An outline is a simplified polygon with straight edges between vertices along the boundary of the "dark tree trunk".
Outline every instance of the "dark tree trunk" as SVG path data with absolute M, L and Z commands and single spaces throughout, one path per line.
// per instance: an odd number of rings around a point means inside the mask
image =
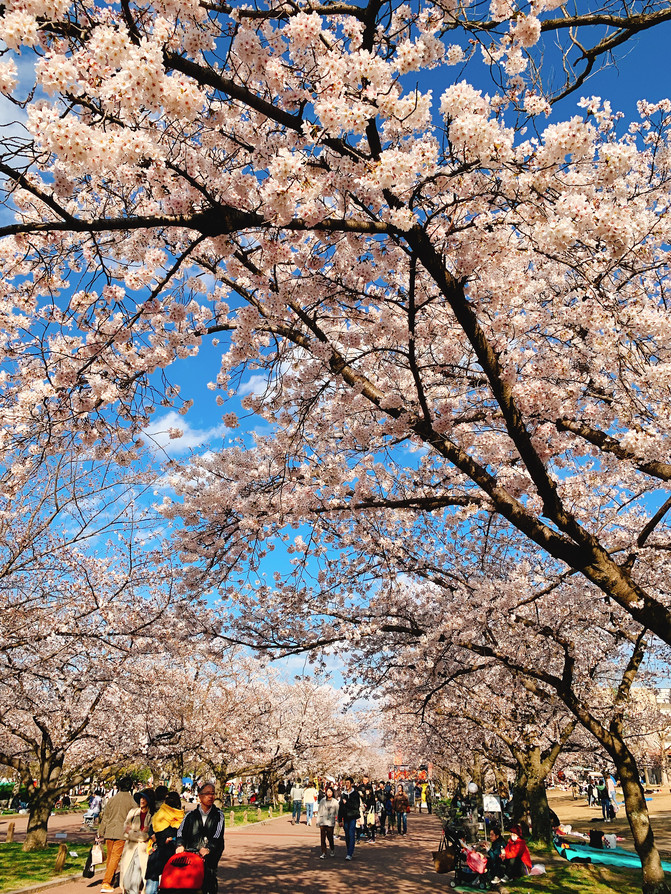
M 541 779 L 529 779 L 527 787 L 527 794 L 532 832 L 532 837 L 536 840 L 552 845 L 553 832 L 545 784 L 545 776 Z
M 24 853 L 45 848 L 47 843 L 48 821 L 54 806 L 60 794 L 60 790 L 55 791 L 37 791 L 29 801 L 29 814 L 26 838 L 23 847 Z
M 227 766 L 222 767 L 220 766 L 213 769 L 215 780 L 215 793 L 216 799 L 220 801 L 222 805 L 226 805 L 226 786 L 229 779 L 227 770 Z
M 551 845 L 553 834 L 545 782 L 554 765 L 556 758 L 554 751 L 548 756 L 543 757 L 539 746 L 532 746 L 523 751 L 517 750 L 516 755 L 518 765 L 512 814 L 514 823 L 525 822 L 530 826 L 532 837 L 537 840 Z
M 626 813 L 632 833 L 634 846 L 641 861 L 643 874 L 643 894 L 671 894 L 671 886 L 665 877 L 659 853 L 655 844 L 643 787 L 641 786 L 639 773 L 634 756 L 622 741 L 618 741 L 613 749 L 608 749 L 617 769 L 623 791 Z

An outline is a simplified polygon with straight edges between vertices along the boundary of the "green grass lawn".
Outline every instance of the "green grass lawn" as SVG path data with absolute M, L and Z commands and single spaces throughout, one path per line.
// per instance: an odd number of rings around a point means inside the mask
M 624 869 L 617 869 L 597 864 L 581 865 L 571 864 L 548 848 L 536 846 L 532 843 L 530 847 L 533 863 L 543 863 L 548 871 L 545 875 L 528 877 L 507 886 L 511 891 L 530 892 L 552 892 L 552 894 L 614 894 L 640 894 L 642 882 L 642 874 L 640 870 Z
M 234 825 L 244 825 L 244 813 L 247 812 L 247 823 L 253 823 L 257 822 L 257 807 L 254 805 L 237 805 L 233 808 L 235 815 L 235 821 Z M 227 826 L 230 826 L 230 817 L 231 807 L 222 808 L 224 813 Z M 268 806 L 261 806 L 261 820 L 268 820 Z M 273 807 L 273 818 L 280 816 L 278 807 Z M 291 811 L 287 810 L 286 805 L 282 814 L 290 818 Z
M 48 881 L 56 876 L 54 869 L 59 845 L 49 845 L 46 849 L 27 853 L 22 852 L 22 843 L 0 843 L 0 892 L 7 891 Z M 58 877 L 81 874 L 91 845 L 81 845 L 69 844 L 69 850 L 78 853 L 76 858 L 68 856 L 63 870 Z

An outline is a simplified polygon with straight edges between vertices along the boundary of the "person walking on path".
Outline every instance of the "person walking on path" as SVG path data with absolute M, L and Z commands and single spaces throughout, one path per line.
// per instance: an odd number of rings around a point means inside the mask
M 397 819 L 397 829 L 398 833 L 403 835 L 407 834 L 407 815 L 409 808 L 409 801 L 408 797 L 405 793 L 402 785 L 399 785 L 393 803 L 394 809 Z
M 304 790 L 302 784 L 297 780 L 293 785 L 291 789 L 290 795 L 292 803 L 292 824 L 300 824 L 303 801 Z
M 217 874 L 217 866 L 225 846 L 224 839 L 225 821 L 223 812 L 214 805 L 215 789 L 213 783 L 205 783 L 198 789 L 199 804 L 195 809 L 186 814 L 179 828 L 175 842 L 175 853 L 186 851 L 199 853 L 204 858 L 205 872 L 202 894 L 217 894 L 218 889 Z
M 119 865 L 121 886 L 125 894 L 138 894 L 146 873 L 148 855 L 147 850 L 147 843 L 151 834 L 151 819 L 154 808 L 154 802 L 153 791 L 143 790 L 135 795 L 134 799 L 137 805 L 127 814 L 124 826 L 124 836 L 126 840 Z
M 376 804 L 375 808 L 379 823 L 380 833 L 384 838 L 386 835 L 386 826 L 387 814 L 385 808 L 385 803 L 386 797 L 384 787 L 384 783 L 380 781 L 375 792 L 376 800 Z
M 310 782 L 303 792 L 303 801 L 306 813 L 306 822 L 307 826 L 312 826 L 312 820 L 318 799 L 317 789 Z
M 359 791 L 364 806 L 363 827 L 363 834 L 371 843 L 375 843 L 376 821 L 376 799 L 374 790 L 371 783 L 367 782 L 364 788 L 363 794 Z
M 595 801 L 594 794 L 594 786 L 592 781 L 590 780 L 587 786 L 587 797 L 588 807 L 591 807 Z
M 327 786 L 325 796 L 319 803 L 317 814 L 317 824 L 320 828 L 321 844 L 321 852 L 320 859 L 325 859 L 327 852 L 327 841 L 330 849 L 330 856 L 335 856 L 334 828 L 337 820 L 339 805 L 334 796 L 334 791 L 331 786 Z
M 338 822 L 344 829 L 346 845 L 346 860 L 350 862 L 353 858 L 356 837 L 356 824 L 360 817 L 361 800 L 358 792 L 354 788 L 354 781 L 352 777 L 348 777 L 345 781 L 345 788 L 341 795 L 338 813 Z
M 185 814 L 181 806 L 181 799 L 178 793 L 168 791 L 163 802 L 152 817 L 152 839 L 155 847 L 148 856 L 147 867 L 145 875 L 145 894 L 157 894 L 160 877 L 168 860 L 175 852 L 175 839 Z
M 107 856 L 106 869 L 100 890 L 100 894 L 114 894 L 113 880 L 118 867 L 125 844 L 124 831 L 125 820 L 129 812 L 137 806 L 130 792 L 133 780 L 128 777 L 124 777 L 118 782 L 119 792 L 110 799 L 104 807 L 102 819 L 99 826 L 97 837 L 99 841 L 105 840 Z

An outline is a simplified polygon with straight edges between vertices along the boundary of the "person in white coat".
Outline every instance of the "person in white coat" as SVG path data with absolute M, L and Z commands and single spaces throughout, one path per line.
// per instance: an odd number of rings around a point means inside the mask
M 148 856 L 148 842 L 152 833 L 151 820 L 154 803 L 153 793 L 146 790 L 133 795 L 139 806 L 130 810 L 126 818 L 124 826 L 124 833 L 125 843 L 120 862 L 120 881 L 124 894 L 138 894 L 146 873 Z

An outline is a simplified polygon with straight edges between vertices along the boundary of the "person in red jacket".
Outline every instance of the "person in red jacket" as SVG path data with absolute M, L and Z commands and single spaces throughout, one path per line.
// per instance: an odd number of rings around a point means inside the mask
M 522 836 L 522 832 L 520 827 L 516 825 L 510 828 L 510 838 L 506 844 L 503 856 L 504 858 L 505 873 L 504 880 L 516 879 L 528 874 L 531 870 L 532 864 L 528 847 Z

